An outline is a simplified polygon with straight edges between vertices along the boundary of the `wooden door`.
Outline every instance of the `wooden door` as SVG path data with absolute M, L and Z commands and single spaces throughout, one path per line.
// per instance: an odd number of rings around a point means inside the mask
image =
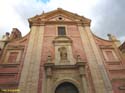
M 79 93 L 77 88 L 71 83 L 67 82 L 61 84 L 56 88 L 55 93 Z

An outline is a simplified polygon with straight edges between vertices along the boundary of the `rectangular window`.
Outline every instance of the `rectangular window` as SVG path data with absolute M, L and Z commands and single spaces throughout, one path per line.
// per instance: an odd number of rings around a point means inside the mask
M 108 61 L 114 61 L 115 59 L 114 55 L 113 55 L 112 51 L 106 51 L 107 57 L 108 57 Z
M 8 59 L 8 63 L 15 63 L 18 55 L 18 52 L 10 52 Z
M 63 36 L 66 35 L 65 27 L 58 27 L 58 34 L 59 36 Z

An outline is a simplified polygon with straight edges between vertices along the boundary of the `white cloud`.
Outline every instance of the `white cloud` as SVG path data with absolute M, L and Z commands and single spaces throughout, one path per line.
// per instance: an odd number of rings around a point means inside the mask
M 6 32 L 11 32 L 12 28 L 16 28 L 15 27 L 19 29 L 22 33 L 24 35 L 25 35 L 29 32 L 29 28 L 27 19 L 31 16 L 35 15 L 38 11 L 37 10 L 41 7 L 39 6 L 43 4 L 38 2 L 37 2 L 34 0 L 26 0 L 28 1 L 22 0 L 2 0 L 4 1 L 0 3 L 0 12 L 1 10 L 0 15 L 0 36 L 1 36 Z
M 88 18 L 92 19 L 92 29 L 97 30 L 98 35 L 105 37 L 104 36 L 101 32 L 98 32 L 99 31 L 101 27 L 100 28 L 99 22 L 102 22 L 103 16 L 103 11 L 102 11 L 106 6 L 106 4 L 108 4 L 106 0 L 50 0 L 49 2 L 45 3 L 44 3 L 39 0 L 3 0 L 0 4 L 0 37 L 6 32 L 11 32 L 11 29 L 15 27 L 20 29 L 19 30 L 21 31 L 23 35 L 26 35 L 29 31 L 29 26 L 28 21 L 27 19 L 31 17 L 36 15 L 37 14 L 41 14 L 43 10 L 46 12 L 56 9 L 59 7 L 72 12 L 76 13 L 80 15 L 82 15 Z M 104 19 L 103 22 L 105 21 Z M 121 39 L 120 36 L 119 38 Z M 99 29 L 98 28 L 99 25 Z M 97 31 L 93 31 L 95 32 Z
M 23 34 L 24 35 L 29 32 L 28 22 L 27 19 L 32 16 L 36 16 L 34 15 L 39 14 L 44 10 L 47 12 L 57 8 L 60 7 L 73 12 L 75 13 L 75 12 L 82 15 L 84 14 L 88 14 L 93 6 L 97 4 L 96 3 L 100 0 L 50 0 L 50 2 L 46 3 L 46 4 L 36 0 L 3 0 L 0 4 L 0 12 L 1 10 L 0 15 L 1 15 L 0 20 L 1 24 L 0 22 L 0 30 L 4 30 L 2 31 L 0 31 L 0 34 L 4 34 L 6 32 L 10 32 L 13 27 L 16 27 L 20 29 Z

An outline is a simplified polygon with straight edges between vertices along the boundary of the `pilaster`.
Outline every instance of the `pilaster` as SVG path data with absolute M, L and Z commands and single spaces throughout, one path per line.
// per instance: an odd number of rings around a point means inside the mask
M 88 26 L 84 27 L 81 25 L 79 25 L 79 29 L 83 45 L 84 45 L 84 50 L 85 50 L 88 61 L 88 65 L 89 65 L 92 76 L 93 81 L 95 90 L 96 93 L 112 93 L 112 88 L 106 72 L 103 66 L 103 63 L 100 55 L 98 51 L 98 49 L 96 45 L 92 34 L 90 30 L 90 27 Z M 105 77 L 106 74 L 107 77 Z M 103 75 L 104 73 L 105 75 Z M 107 86 L 106 84 L 107 82 Z
M 85 62 L 81 61 L 77 61 L 77 66 L 79 66 L 79 72 L 81 79 L 84 93 L 88 93 L 88 89 L 86 77 L 85 70 L 85 65 L 83 63 Z
M 44 26 L 32 26 L 31 29 L 29 41 L 27 50 L 24 62 L 23 67 L 21 74 L 20 81 L 19 85 L 20 93 L 37 93 L 38 88 L 39 72 L 41 57 L 42 48 L 43 38 L 44 30 Z

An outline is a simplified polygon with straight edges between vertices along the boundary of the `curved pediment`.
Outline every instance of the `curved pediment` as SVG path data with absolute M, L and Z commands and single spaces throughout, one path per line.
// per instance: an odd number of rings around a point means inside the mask
M 53 43 L 72 43 L 72 41 L 69 37 L 65 36 L 57 36 L 53 41 Z
M 42 13 L 41 15 L 37 15 L 29 19 L 29 21 L 30 25 L 35 24 L 33 23 L 38 24 L 52 23 L 57 22 L 55 23 L 59 22 L 63 22 L 61 23 L 66 22 L 64 23 L 69 22 L 71 23 L 72 22 L 78 23 L 82 23 L 85 24 L 90 25 L 91 20 L 84 17 L 76 14 L 74 13 L 69 12 L 60 8 L 56 9 L 58 10 L 51 11 L 47 13 Z

